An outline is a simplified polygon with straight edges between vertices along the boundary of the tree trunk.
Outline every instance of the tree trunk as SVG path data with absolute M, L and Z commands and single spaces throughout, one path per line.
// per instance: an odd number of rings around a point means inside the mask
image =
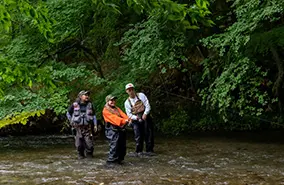
M 281 116 L 282 116 L 283 110 L 283 101 L 282 94 L 283 89 L 282 87 L 283 83 L 284 71 L 283 62 L 281 61 L 277 51 L 274 47 L 269 48 L 271 49 L 272 54 L 273 58 L 275 61 L 277 66 L 278 72 L 277 78 L 275 82 L 272 91 L 273 89 L 274 94 L 278 97 L 279 101 L 279 108 Z

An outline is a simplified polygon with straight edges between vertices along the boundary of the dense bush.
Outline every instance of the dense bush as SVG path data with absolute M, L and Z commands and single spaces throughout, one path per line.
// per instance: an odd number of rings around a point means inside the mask
M 280 0 L 269 0 L 257 1 L 253 0 L 241 1 L 212 0 L 178 1 L 167 0 L 157 1 L 80 0 L 68 1 L 49 0 L 45 1 L 0 0 L 0 107 L 0 128 L 7 125 L 20 123 L 27 124 L 39 117 L 48 117 L 47 112 L 51 111 L 58 115 L 64 115 L 67 107 L 76 97 L 78 92 L 83 89 L 91 90 L 98 117 L 101 118 L 101 111 L 105 103 L 104 99 L 107 94 L 113 93 L 119 97 L 118 104 L 122 109 L 126 94 L 123 86 L 129 82 L 135 83 L 137 89 L 146 93 L 150 99 L 153 117 L 156 122 L 156 128 L 164 133 L 177 135 L 192 130 L 205 130 L 228 129 L 249 130 L 263 128 L 281 127 L 283 118 L 283 87 L 284 69 L 283 65 L 284 27 L 283 11 L 284 2 Z

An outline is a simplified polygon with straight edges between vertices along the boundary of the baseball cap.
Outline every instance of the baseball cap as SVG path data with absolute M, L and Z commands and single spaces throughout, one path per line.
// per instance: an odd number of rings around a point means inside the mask
M 107 102 L 113 99 L 117 99 L 117 97 L 112 95 L 111 93 L 110 95 L 106 96 L 105 101 L 106 99 L 106 103 Z
M 132 83 L 128 83 L 125 87 L 125 90 L 129 88 L 134 88 L 134 85 Z
M 90 95 L 90 92 L 88 91 L 87 91 L 84 90 L 80 91 L 78 95 L 79 97 L 83 95 Z

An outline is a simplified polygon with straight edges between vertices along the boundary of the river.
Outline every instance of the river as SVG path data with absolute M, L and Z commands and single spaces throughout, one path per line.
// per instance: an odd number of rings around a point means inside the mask
M 284 184 L 284 142 L 270 141 L 263 139 L 253 140 L 240 137 L 236 138 L 232 137 L 218 137 L 198 136 L 189 137 L 157 137 L 155 145 L 156 156 L 149 157 L 145 156 L 135 158 L 126 156 L 124 164 L 111 166 L 105 163 L 108 150 L 108 142 L 103 138 L 97 139 L 95 143 L 94 159 L 89 159 L 77 160 L 72 137 L 64 136 L 42 136 L 0 137 L 0 184 L 55 184 L 59 185 L 64 184 L 101 184 L 99 185 L 108 184 L 118 185 L 131 184 L 147 184 L 151 185 L 168 184 L 186 185 L 193 184 L 277 184 Z M 133 151 L 135 146 L 131 137 L 128 138 L 128 152 Z

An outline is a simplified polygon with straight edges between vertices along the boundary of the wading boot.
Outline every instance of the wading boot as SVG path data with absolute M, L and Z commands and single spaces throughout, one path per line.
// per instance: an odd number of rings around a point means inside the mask
M 93 154 L 91 153 L 87 153 L 86 156 L 88 159 L 92 159 L 93 158 Z
M 78 152 L 78 159 L 84 159 L 85 157 L 84 152 L 80 152 L 82 151 Z

